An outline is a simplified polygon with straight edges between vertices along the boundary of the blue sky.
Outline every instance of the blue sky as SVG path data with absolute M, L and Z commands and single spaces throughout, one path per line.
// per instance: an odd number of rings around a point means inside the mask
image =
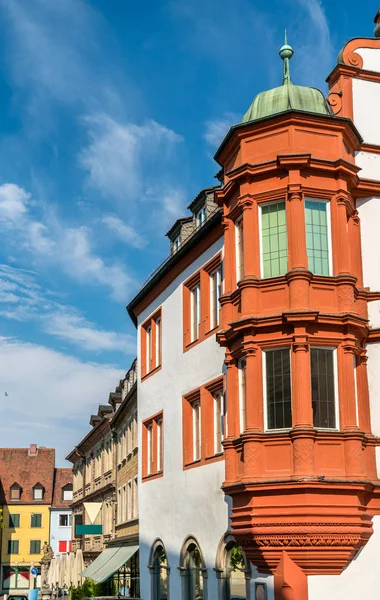
M 168 242 L 164 235 L 201 188 L 212 185 L 218 168 L 211 157 L 230 125 L 239 121 L 257 92 L 280 84 L 282 66 L 278 54 L 285 27 L 295 52 L 291 67 L 294 82 L 326 89 L 325 78 L 335 65 L 338 51 L 350 37 L 371 36 L 376 3 L 331 0 L 273 0 L 269 2 L 249 0 L 60 0 L 3 0 L 0 5 L 0 310 L 0 437 L 2 446 L 27 445 L 32 442 L 56 447 L 58 463 L 88 430 L 88 418 L 106 398 L 135 356 L 135 331 L 124 308 L 146 277 L 168 254 Z

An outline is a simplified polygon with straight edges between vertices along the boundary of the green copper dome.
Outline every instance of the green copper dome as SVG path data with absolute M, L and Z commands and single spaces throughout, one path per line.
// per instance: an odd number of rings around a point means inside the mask
M 306 112 L 327 115 L 333 114 L 329 105 L 322 92 L 316 88 L 293 85 L 290 76 L 290 66 L 289 62 L 294 52 L 287 42 L 285 32 L 285 45 L 281 48 L 279 53 L 284 62 L 283 75 L 283 81 L 282 85 L 273 89 L 259 93 L 255 98 L 248 110 L 242 118 L 241 123 L 244 123 L 277 114 L 289 110 L 298 110 Z

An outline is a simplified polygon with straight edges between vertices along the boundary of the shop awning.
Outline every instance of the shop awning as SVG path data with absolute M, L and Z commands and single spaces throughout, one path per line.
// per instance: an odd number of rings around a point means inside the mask
M 99 583 L 106 581 L 134 555 L 138 549 L 138 546 L 129 546 L 126 545 L 122 546 L 113 546 L 105 549 L 81 574 L 81 576 L 89 578 Z

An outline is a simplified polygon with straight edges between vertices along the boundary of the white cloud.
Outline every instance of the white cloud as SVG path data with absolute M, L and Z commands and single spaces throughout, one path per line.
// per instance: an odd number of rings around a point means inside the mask
M 297 11 L 298 17 L 296 24 L 294 39 L 289 38 L 289 43 L 294 47 L 295 55 L 291 62 L 291 70 L 298 82 L 304 85 L 315 85 L 320 88 L 323 87 L 326 77 L 334 66 L 336 59 L 336 53 L 332 43 L 328 21 L 321 0 L 297 0 L 300 10 Z
M 117 237 L 126 244 L 139 249 L 144 248 L 147 244 L 146 239 L 137 232 L 134 228 L 127 224 L 119 218 L 115 216 L 110 215 L 102 218 L 102 222 L 114 233 L 116 233 Z
M 240 122 L 241 117 L 233 113 L 227 113 L 222 118 L 210 120 L 205 123 L 205 129 L 204 138 L 211 147 L 216 150 L 223 140 L 231 126 L 236 124 Z
M 83 227 L 77 228 L 70 228 L 64 231 L 62 237 L 59 250 L 59 259 L 66 273 L 79 281 L 83 281 L 83 277 L 88 281 L 95 283 L 102 284 L 110 288 L 112 297 L 116 300 L 122 302 L 126 300 L 130 286 L 134 285 L 132 278 L 126 273 L 121 265 L 106 265 L 102 258 L 93 254 L 90 245 L 88 228 Z
M 34 321 L 38 323 L 44 332 L 69 342 L 76 347 L 98 352 L 105 351 L 116 351 L 131 354 L 135 354 L 135 337 L 113 331 L 104 330 L 85 318 L 73 307 L 59 303 L 48 290 L 43 291 L 41 287 L 35 281 L 37 275 L 34 273 L 0 264 L 0 316 L 22 322 Z
M 45 331 L 60 338 L 71 342 L 88 350 L 101 351 L 110 351 L 114 350 L 125 353 L 132 354 L 136 353 L 136 337 L 123 334 L 117 332 L 98 329 L 91 323 L 75 312 L 69 312 L 66 307 L 61 311 L 57 311 L 44 318 L 45 327 Z
M 108 264 L 99 256 L 94 253 L 91 245 L 90 236 L 91 232 L 88 227 L 66 227 L 56 218 L 49 219 L 45 215 L 46 222 L 38 221 L 33 218 L 27 204 L 31 202 L 31 196 L 22 188 L 14 184 L 7 183 L 0 186 L 0 222 L 9 234 L 9 243 L 16 247 L 16 251 L 27 249 L 41 263 L 60 266 L 67 275 L 78 281 L 107 286 L 111 291 L 111 296 L 118 301 L 125 302 L 130 286 L 135 283 L 120 263 Z
M 105 114 L 100 114 L 95 116 L 86 116 L 85 121 L 88 128 L 88 135 L 91 141 L 81 152 L 79 156 L 80 165 L 88 172 L 88 183 L 99 190 L 105 196 L 109 196 L 127 202 L 132 199 L 138 201 L 139 197 L 144 196 L 151 180 L 150 167 L 162 165 L 172 154 L 175 145 L 182 141 L 182 136 L 152 120 L 142 125 L 137 125 L 133 123 L 121 123 Z
M 61 464 L 65 456 L 91 428 L 87 425 L 91 411 L 96 413 L 98 404 L 107 402 L 109 392 L 114 390 L 123 374 L 121 370 L 109 365 L 85 362 L 42 346 L 0 337 L 0 432 L 2 446 L 27 446 L 31 443 L 57 448 L 57 462 Z M 10 395 L 5 398 L 5 392 Z
M 0 186 L 0 222 L 16 224 L 22 219 L 28 210 L 27 205 L 30 198 L 30 194 L 20 187 L 12 183 L 6 183 Z

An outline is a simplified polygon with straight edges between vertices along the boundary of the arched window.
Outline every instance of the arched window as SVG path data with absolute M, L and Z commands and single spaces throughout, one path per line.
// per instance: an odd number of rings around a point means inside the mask
M 207 600 L 207 571 L 204 559 L 197 541 L 192 537 L 188 537 L 185 542 L 182 548 L 179 568 L 181 572 L 182 582 L 182 600 Z
M 161 540 L 157 539 L 152 546 L 150 554 L 149 567 L 151 575 L 151 600 L 169 600 L 169 578 L 170 570 L 164 545 Z
M 231 600 L 237 598 L 240 600 L 251 600 L 250 591 L 251 569 L 243 551 L 230 534 L 226 534 L 219 544 L 216 560 L 216 565 L 215 569 L 219 580 L 219 593 L 218 597 L 222 600 Z

